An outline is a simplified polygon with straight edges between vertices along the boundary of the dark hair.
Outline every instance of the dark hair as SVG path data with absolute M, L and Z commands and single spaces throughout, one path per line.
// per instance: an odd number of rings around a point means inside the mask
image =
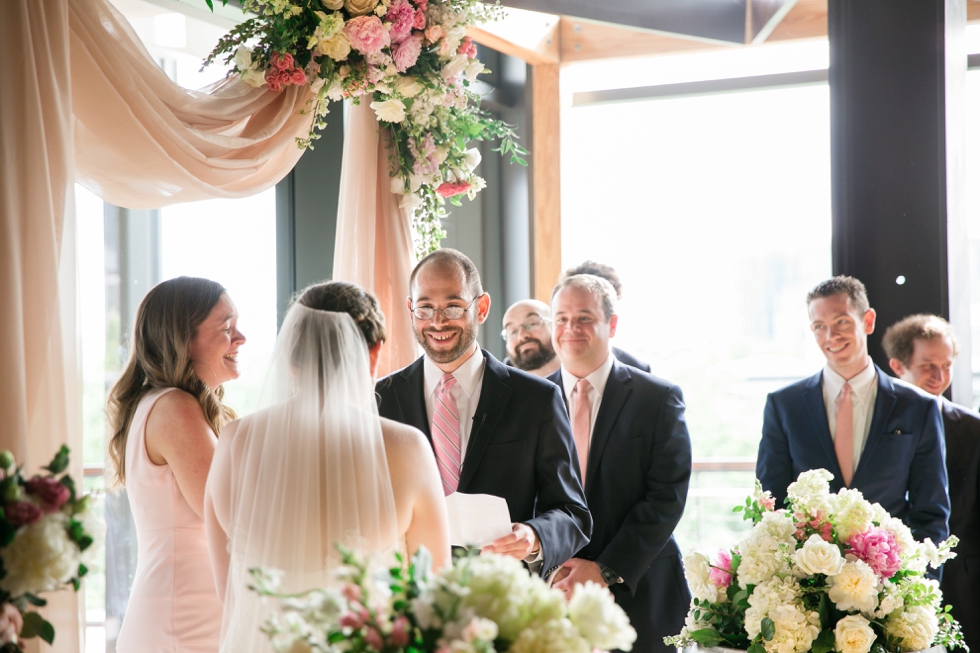
M 810 291 L 807 296 L 807 307 L 815 299 L 831 297 L 840 294 L 847 294 L 857 312 L 862 315 L 870 309 L 866 288 L 861 281 L 853 277 L 842 275 L 838 275 L 819 284 Z
M 354 283 L 343 281 L 326 281 L 309 286 L 299 293 L 295 301 L 309 308 L 316 310 L 347 313 L 351 316 L 363 335 L 369 348 L 386 339 L 386 322 L 378 301 L 374 295 Z
M 416 278 L 420 270 L 427 265 L 435 265 L 443 269 L 454 267 L 463 273 L 466 288 L 472 292 L 475 297 L 484 294 L 479 272 L 471 259 L 461 252 L 450 248 L 442 248 L 428 254 L 414 268 L 410 277 L 410 295 L 414 294 Z
M 939 316 L 924 314 L 916 314 L 905 318 L 889 327 L 884 335 L 882 344 L 887 356 L 891 359 L 896 359 L 906 366 L 910 365 L 916 339 L 929 340 L 941 338 L 946 338 L 950 340 L 954 358 L 958 353 L 958 343 L 951 325 L 945 320 Z
M 147 293 L 136 312 L 130 343 L 130 355 L 121 375 L 109 393 L 107 414 L 112 432 L 108 447 L 108 454 L 114 469 L 113 485 L 125 484 L 125 458 L 128 433 L 133 417 L 142 398 L 154 389 L 175 387 L 196 397 L 212 430 L 218 434 L 224 424 L 236 417 L 234 412 L 222 403 L 223 389 L 209 387 L 195 375 L 190 356 L 190 344 L 201 325 L 226 292 L 224 287 L 211 280 L 193 277 L 179 277 L 158 284 Z
M 615 292 L 617 299 L 621 299 L 622 295 L 622 285 L 619 277 L 614 268 L 608 265 L 590 260 L 587 260 L 576 266 L 571 267 L 565 270 L 559 279 L 559 283 L 566 278 L 574 275 L 587 274 L 596 276 L 604 279 L 611 284 Z
M 568 276 L 563 276 L 553 289 L 551 295 L 552 301 L 561 289 L 571 286 L 588 291 L 599 300 L 607 322 L 615 314 L 617 297 L 614 288 L 610 282 L 602 277 L 590 274 L 579 274 Z

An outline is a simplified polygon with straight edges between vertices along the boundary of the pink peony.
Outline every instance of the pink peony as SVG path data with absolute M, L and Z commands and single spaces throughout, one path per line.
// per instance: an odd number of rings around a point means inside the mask
M 390 5 L 388 11 L 385 16 L 386 21 L 390 22 L 389 35 L 392 43 L 397 44 L 408 38 L 411 33 L 415 20 L 415 11 L 411 5 L 407 0 L 394 0 Z
M 467 182 L 456 182 L 458 183 L 443 182 L 437 189 L 437 193 L 442 197 L 447 198 L 463 194 L 469 191 L 471 187 L 471 184 Z
M 292 55 L 287 53 L 283 55 L 279 53 L 273 53 L 271 60 L 272 65 L 279 71 L 286 71 L 294 66 L 294 61 Z
M 851 547 L 847 552 L 868 564 L 877 574 L 884 578 L 890 578 L 901 568 L 900 549 L 893 534 L 885 529 L 873 526 L 866 531 L 853 536 L 847 544 Z
M 344 30 L 352 48 L 363 54 L 378 53 L 384 48 L 390 45 L 391 39 L 381 20 L 375 15 L 355 17 L 346 23 Z
M 426 26 L 426 17 L 423 9 L 420 8 L 415 11 L 413 23 L 413 28 L 417 30 L 424 30 Z
M 27 501 L 15 501 L 4 505 L 3 508 L 5 516 L 8 522 L 15 527 L 28 526 L 34 523 L 40 519 L 43 513 L 41 508 L 35 504 Z
M 41 500 L 44 512 L 49 514 L 58 511 L 70 499 L 71 495 L 70 490 L 64 485 L 53 478 L 45 478 L 36 476 L 25 483 L 27 492 L 36 496 Z
M 412 35 L 397 46 L 394 52 L 393 56 L 396 67 L 399 73 L 404 73 L 416 63 L 421 52 L 422 44 L 421 38 L 417 35 Z
M 477 47 L 475 43 L 473 43 L 470 37 L 465 37 L 457 49 L 457 54 L 465 54 L 470 59 L 476 58 L 477 53 Z
M 404 616 L 398 616 L 394 621 L 392 627 L 392 631 L 389 639 L 392 645 L 398 648 L 402 648 L 408 645 L 410 625 L 408 619 Z
M 376 628 L 369 626 L 364 630 L 364 638 L 366 643 L 372 648 L 377 651 L 381 651 L 384 647 L 384 642 L 382 636 Z
M 732 565 L 732 561 L 730 552 L 723 550 L 719 550 L 716 559 L 715 564 L 711 566 L 709 576 L 711 581 L 716 587 L 723 588 L 727 588 L 731 583 L 733 578 Z
M 0 609 L 0 644 L 13 643 L 17 643 L 17 637 L 23 628 L 23 617 L 20 611 L 11 603 L 3 603 Z

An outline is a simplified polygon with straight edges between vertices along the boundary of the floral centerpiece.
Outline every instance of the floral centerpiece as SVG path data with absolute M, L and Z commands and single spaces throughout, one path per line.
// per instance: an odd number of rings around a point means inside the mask
M 579 586 L 566 604 L 562 593 L 548 587 L 539 577 L 532 577 L 517 560 L 495 555 L 457 557 L 453 566 L 433 575 L 429 570 L 429 554 L 422 548 L 404 570 L 401 561 L 389 570 L 381 570 L 342 549 L 344 564 L 339 570 L 339 586 L 334 589 L 316 589 L 290 596 L 277 593 L 277 574 L 253 569 L 254 589 L 264 595 L 281 598 L 282 614 L 274 614 L 263 628 L 278 653 L 330 652 L 343 650 L 358 653 L 489 653 L 508 651 L 515 653 L 591 653 L 596 650 L 630 649 L 637 635 L 608 590 L 590 582 Z
M 86 575 L 96 533 L 89 508 L 90 497 L 78 493 L 73 479 L 65 472 L 69 463 L 69 449 L 63 446 L 44 469 L 49 473 L 26 479 L 10 451 L 0 451 L 0 579 L 0 652 L 9 653 L 20 651 L 19 638 L 39 637 L 50 644 L 54 639 L 54 627 L 37 612 L 30 610 L 30 606 L 43 606 L 47 603 L 39 594 L 57 590 L 69 585 L 77 591 L 82 577 Z
M 471 85 L 485 68 L 476 58 L 476 46 L 466 35 L 467 27 L 500 17 L 501 8 L 476 0 L 243 0 L 243 10 L 256 13 L 221 39 L 205 64 L 222 57 L 246 83 L 278 92 L 291 85 L 310 86 L 314 97 L 309 108 L 316 116 L 313 127 L 322 127 L 331 102 L 347 99 L 356 104 L 368 101 L 392 143 L 392 191 L 401 196 L 400 207 L 412 214 L 418 252 L 422 255 L 436 248 L 444 234 L 438 221 L 445 216 L 444 199 L 458 205 L 460 195 L 474 196 L 486 183 L 473 171 L 480 162 L 479 150 L 466 147 L 470 140 L 501 140 L 497 151 L 524 166 L 526 151 L 518 145 L 513 128 L 479 109 L 480 98 Z M 313 129 L 307 137 L 297 139 L 300 147 L 308 147 L 317 136 Z
M 859 491 L 845 488 L 832 495 L 828 486 L 833 474 L 821 469 L 803 473 L 788 489 L 787 509 L 775 510 L 774 499 L 757 484 L 755 494 L 735 509 L 754 522 L 752 530 L 734 549 L 719 551 L 714 560 L 699 552 L 684 557 L 685 574 L 693 597 L 685 628 L 679 635 L 664 640 L 674 646 L 723 646 L 758 653 L 831 653 L 898 653 L 928 649 L 933 645 L 964 646 L 959 626 L 943 605 L 938 582 L 925 576 L 928 567 L 936 568 L 953 556 L 954 536 L 937 547 L 928 539 L 919 544 L 903 521 L 892 517 L 878 504 L 868 503 Z

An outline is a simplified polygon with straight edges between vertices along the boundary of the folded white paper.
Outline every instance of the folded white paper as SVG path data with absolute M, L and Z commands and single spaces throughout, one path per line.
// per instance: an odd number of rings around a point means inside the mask
M 507 504 L 503 498 L 484 494 L 468 494 L 456 492 L 447 496 L 446 500 L 450 530 L 450 543 L 457 546 L 472 547 L 482 547 L 512 532 L 512 525 Z

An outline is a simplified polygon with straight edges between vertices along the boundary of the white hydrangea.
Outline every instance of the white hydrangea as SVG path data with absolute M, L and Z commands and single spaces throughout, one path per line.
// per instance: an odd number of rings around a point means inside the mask
M 629 650 L 636 639 L 636 632 L 630 625 L 627 615 L 616 603 L 609 589 L 589 581 L 577 586 L 568 604 L 569 618 L 593 649 L 609 651 L 614 649 Z
M 892 534 L 899 546 L 902 557 L 911 555 L 917 550 L 918 544 L 907 525 L 899 519 L 890 516 L 880 521 L 876 518 L 880 526 Z
M 807 507 L 813 502 L 829 505 L 830 498 L 829 482 L 833 479 L 833 475 L 825 469 L 816 469 L 802 473 L 795 482 L 791 483 L 787 489 L 787 496 L 802 507 Z
M 523 630 L 508 650 L 511 653 L 592 653 L 592 649 L 587 641 L 580 635 L 578 630 L 567 617 L 547 621 L 534 627 Z
M 795 526 L 785 511 L 766 512 L 761 520 L 738 545 L 742 558 L 738 571 L 738 581 L 741 586 L 757 585 L 779 574 L 788 574 L 792 572 L 791 556 L 795 548 Z
M 864 562 L 849 555 L 843 568 L 839 574 L 827 578 L 829 589 L 828 596 L 836 605 L 839 610 L 845 611 L 854 610 L 872 614 L 878 605 L 878 596 L 881 586 L 878 578 L 873 569 Z
M 872 616 L 876 619 L 883 619 L 896 610 L 904 607 L 904 594 L 900 586 L 890 582 L 885 584 L 884 589 L 879 598 L 879 604 Z
M 938 632 L 939 624 L 935 609 L 930 606 L 920 606 L 907 606 L 902 610 L 892 613 L 885 621 L 884 627 L 887 636 L 900 642 L 901 651 L 919 651 L 927 649 L 931 646 Z
M 57 589 L 77 574 L 81 558 L 77 545 L 71 541 L 66 530 L 66 517 L 61 511 L 40 517 L 37 522 L 20 530 L 11 543 L 3 550 L 3 561 L 7 574 L 0 582 L 0 586 L 14 597 L 27 593 L 37 594 Z
M 832 514 L 838 537 L 845 542 L 855 535 L 867 531 L 872 525 L 872 520 L 874 516 L 874 511 L 872 507 L 864 498 L 861 491 L 844 488 L 833 499 Z
M 769 653 L 803 653 L 809 649 L 820 631 L 820 619 L 818 613 L 804 608 L 798 583 L 793 577 L 775 577 L 758 585 L 748 599 L 750 605 L 745 614 L 745 631 L 750 638 L 754 638 L 760 633 L 762 619 L 768 617 L 774 622 L 775 630 L 772 640 L 762 642 Z

